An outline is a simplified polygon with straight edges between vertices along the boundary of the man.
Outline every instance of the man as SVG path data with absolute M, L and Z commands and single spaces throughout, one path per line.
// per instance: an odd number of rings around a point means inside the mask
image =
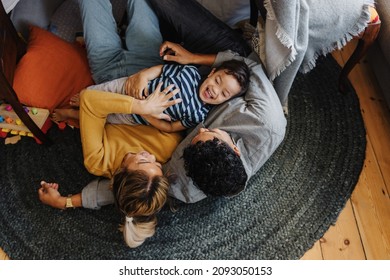
M 269 81 L 261 64 L 249 59 L 241 57 L 228 51 L 217 54 L 213 67 L 217 66 L 225 60 L 236 59 L 244 60 L 251 69 L 250 85 L 245 95 L 218 106 L 210 112 L 205 122 L 197 126 L 179 145 L 174 152 L 170 161 L 164 165 L 164 171 L 177 174 L 177 181 L 171 185 L 170 195 L 186 203 L 193 203 L 205 198 L 206 194 L 232 196 L 243 190 L 248 181 L 262 166 L 277 148 L 284 138 L 286 126 L 286 120 L 278 97 L 272 85 Z M 225 147 L 218 152 L 227 151 L 223 156 L 210 155 L 210 150 L 220 148 L 221 145 Z M 191 151 L 195 146 L 198 153 L 195 157 Z M 167 58 L 177 62 L 177 56 Z M 256 59 L 253 55 L 249 56 Z

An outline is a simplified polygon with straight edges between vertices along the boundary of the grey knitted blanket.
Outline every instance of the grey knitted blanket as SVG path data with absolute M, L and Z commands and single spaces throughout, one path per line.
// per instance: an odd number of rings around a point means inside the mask
M 317 58 L 321 55 L 325 55 L 334 50 L 342 47 L 355 36 L 362 32 L 367 25 L 370 17 L 368 6 L 373 4 L 374 0 L 265 0 L 264 4 L 267 11 L 267 18 L 265 26 L 265 62 L 267 73 L 272 81 L 282 103 L 282 105 L 286 105 L 287 101 L 287 97 L 294 79 L 298 71 L 305 73 L 309 71 L 315 67 Z

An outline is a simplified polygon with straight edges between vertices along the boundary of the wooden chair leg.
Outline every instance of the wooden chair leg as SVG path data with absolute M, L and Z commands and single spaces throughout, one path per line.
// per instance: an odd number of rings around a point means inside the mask
M 382 22 L 378 21 L 377 22 L 368 24 L 362 35 L 360 37 L 356 48 L 353 53 L 344 66 L 340 74 L 339 79 L 339 91 L 342 93 L 346 93 L 349 86 L 348 76 L 350 72 L 366 53 L 369 48 L 374 42 L 378 35 L 380 28 Z

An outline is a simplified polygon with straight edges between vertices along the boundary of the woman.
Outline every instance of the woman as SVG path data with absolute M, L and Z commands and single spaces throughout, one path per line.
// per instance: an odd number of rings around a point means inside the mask
M 123 230 L 125 242 L 131 247 L 139 246 L 147 238 L 154 234 L 156 222 L 156 213 L 162 208 L 166 201 L 169 183 L 167 177 L 163 176 L 161 164 L 168 160 L 181 139 L 181 135 L 174 133 L 163 133 L 150 126 L 105 125 L 108 113 L 134 113 L 144 115 L 159 114 L 168 107 L 179 102 L 168 100 L 178 92 L 170 86 L 161 91 L 161 84 L 153 94 L 141 101 L 130 96 L 91 90 L 85 90 L 80 95 L 80 129 L 84 160 L 87 170 L 94 175 L 111 178 L 112 188 L 118 208 L 125 218 Z M 123 49 L 121 39 L 117 33 L 117 28 L 112 12 L 110 1 L 106 0 L 79 1 L 89 62 L 95 83 L 100 83 L 124 76 L 129 76 L 144 68 L 163 63 L 158 53 L 162 39 L 157 18 L 146 2 L 129 0 L 127 9 L 129 24 L 126 33 L 126 49 Z M 67 197 L 61 196 L 58 190 L 58 185 L 42 182 L 39 191 L 40 200 L 45 204 L 61 209 L 73 207 L 82 207 L 82 193 Z

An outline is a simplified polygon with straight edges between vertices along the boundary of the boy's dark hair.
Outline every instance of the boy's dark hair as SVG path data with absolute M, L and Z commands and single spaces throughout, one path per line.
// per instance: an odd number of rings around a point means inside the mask
M 237 96 L 243 95 L 247 90 L 249 85 L 250 72 L 249 68 L 245 62 L 233 59 L 232 60 L 224 61 L 221 65 L 217 67 L 215 71 L 224 70 L 225 70 L 226 74 L 234 76 L 234 77 L 238 82 L 241 88 L 240 92 Z
M 236 195 L 245 188 L 247 177 L 243 164 L 240 158 L 228 144 L 216 138 L 212 139 L 214 140 L 202 141 L 190 145 L 185 148 L 183 153 L 184 165 L 188 176 L 192 178 L 197 187 L 203 191 L 206 194 L 214 196 L 229 196 Z

